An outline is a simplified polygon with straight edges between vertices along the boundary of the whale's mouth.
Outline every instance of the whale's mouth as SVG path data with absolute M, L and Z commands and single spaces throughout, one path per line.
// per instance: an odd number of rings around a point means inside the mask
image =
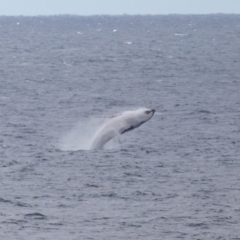
M 154 114 L 155 113 L 155 109 L 151 109 L 153 110 L 149 110 L 145 111 L 146 114 L 150 114 L 150 113 Z
M 152 117 L 153 116 L 156 110 L 154 109 L 153 108 L 150 112 L 152 113 Z

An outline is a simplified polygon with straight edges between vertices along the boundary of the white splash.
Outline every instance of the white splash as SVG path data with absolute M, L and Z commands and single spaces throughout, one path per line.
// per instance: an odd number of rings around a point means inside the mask
M 91 142 L 94 135 L 101 125 L 106 121 L 105 119 L 95 118 L 90 119 L 86 118 L 82 118 L 79 122 L 74 125 L 71 130 L 64 133 L 62 135 L 57 144 L 58 148 L 64 151 L 90 150 L 88 149 L 90 149 Z

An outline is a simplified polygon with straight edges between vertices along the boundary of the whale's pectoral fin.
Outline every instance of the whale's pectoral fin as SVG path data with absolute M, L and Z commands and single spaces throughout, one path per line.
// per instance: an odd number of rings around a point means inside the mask
M 129 131 L 133 130 L 135 127 L 131 126 L 128 128 L 127 128 L 122 131 L 121 130 L 121 134 L 122 134 Z

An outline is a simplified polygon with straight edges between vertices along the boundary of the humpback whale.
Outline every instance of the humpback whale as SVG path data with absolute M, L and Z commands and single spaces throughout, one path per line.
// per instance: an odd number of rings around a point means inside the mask
M 106 143 L 115 137 L 125 133 L 134 129 L 151 119 L 155 112 L 155 110 L 153 109 L 142 108 L 137 110 L 131 111 L 126 111 L 121 114 L 112 117 L 107 120 L 100 128 L 96 133 L 93 138 L 90 149 L 92 150 L 95 149 L 102 149 Z

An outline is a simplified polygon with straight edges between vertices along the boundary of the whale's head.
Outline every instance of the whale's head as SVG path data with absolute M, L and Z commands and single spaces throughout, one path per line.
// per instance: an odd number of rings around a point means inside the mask
M 143 108 L 145 109 L 140 109 L 136 111 L 136 116 L 139 120 L 139 121 L 143 123 L 151 119 L 155 112 L 155 109 L 151 109 Z
M 132 125 L 130 126 L 134 127 L 134 128 L 139 126 L 151 119 L 155 112 L 155 109 L 143 108 L 133 111 L 129 112 L 127 112 L 128 118 L 128 122 Z

